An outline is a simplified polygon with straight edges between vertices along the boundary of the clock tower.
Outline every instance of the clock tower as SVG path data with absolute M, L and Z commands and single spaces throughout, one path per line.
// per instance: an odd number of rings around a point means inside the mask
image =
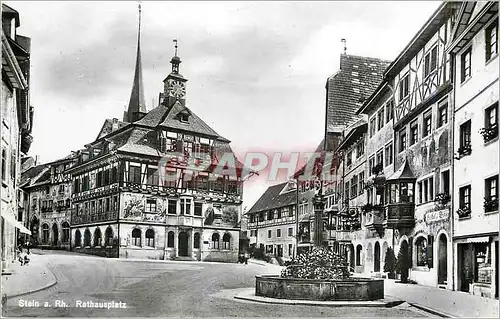
M 186 84 L 187 80 L 179 72 L 179 66 L 181 61 L 177 54 L 177 40 L 174 40 L 175 46 L 175 53 L 173 57 L 170 62 L 172 66 L 172 70 L 170 74 L 165 78 L 164 83 L 164 104 L 168 107 L 172 106 L 175 102 L 179 101 L 185 107 Z

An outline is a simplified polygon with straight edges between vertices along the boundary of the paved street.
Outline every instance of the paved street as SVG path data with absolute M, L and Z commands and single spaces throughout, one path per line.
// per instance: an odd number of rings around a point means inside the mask
M 271 316 L 294 317 L 298 316 L 345 317 L 417 317 L 429 315 L 405 304 L 392 308 L 338 308 L 307 306 L 280 306 L 234 300 L 231 289 L 235 289 L 253 287 L 255 274 L 269 273 L 274 268 L 253 264 L 246 265 L 187 262 L 142 262 L 111 259 L 60 252 L 45 252 L 44 255 L 33 255 L 33 258 L 38 258 L 46 262 L 57 278 L 58 283 L 49 289 L 8 300 L 3 316 L 72 316 L 76 317 L 97 316 L 103 317 L 144 316 L 150 317 L 163 316 L 199 317 L 216 316 Z M 89 301 L 97 302 L 119 302 L 126 303 L 126 309 L 96 309 L 76 307 L 78 301 Z M 30 301 L 39 303 L 39 307 L 19 307 L 21 301 L 25 303 Z M 63 301 L 67 306 L 61 308 L 62 302 L 56 308 L 56 300 Z M 52 307 L 43 307 L 47 301 Z

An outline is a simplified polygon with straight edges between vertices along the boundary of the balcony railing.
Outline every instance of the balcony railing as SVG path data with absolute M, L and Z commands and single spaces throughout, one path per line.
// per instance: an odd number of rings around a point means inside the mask
M 384 225 L 385 224 L 390 227 L 397 227 L 395 228 L 404 227 L 411 227 L 415 225 L 414 208 L 414 203 L 406 203 L 404 204 L 391 204 L 386 206 Z
M 491 125 L 491 126 L 480 129 L 479 133 L 482 135 L 485 143 L 490 141 L 497 137 L 498 135 L 498 124 L 494 123 L 496 124 Z

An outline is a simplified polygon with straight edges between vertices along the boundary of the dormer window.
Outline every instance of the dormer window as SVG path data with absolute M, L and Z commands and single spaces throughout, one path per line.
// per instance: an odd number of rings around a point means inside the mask
M 189 119 L 189 115 L 185 114 L 181 114 L 180 118 L 181 122 L 183 122 L 187 123 Z

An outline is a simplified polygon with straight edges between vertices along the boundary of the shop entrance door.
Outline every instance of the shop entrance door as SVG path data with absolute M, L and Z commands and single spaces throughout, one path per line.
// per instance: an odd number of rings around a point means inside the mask
M 447 242 L 445 234 L 441 234 L 439 238 L 438 251 L 438 284 L 446 284 L 447 282 Z

